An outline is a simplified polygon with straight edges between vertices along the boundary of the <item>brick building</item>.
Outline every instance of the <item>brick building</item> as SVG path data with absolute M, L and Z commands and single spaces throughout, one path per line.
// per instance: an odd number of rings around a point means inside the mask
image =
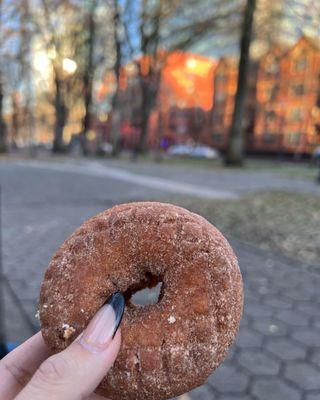
M 280 62 L 280 70 L 281 80 L 278 100 L 283 106 L 285 122 L 283 126 L 283 149 L 290 152 L 305 153 L 310 152 L 315 145 L 320 143 L 319 133 L 317 127 L 320 121 L 320 58 L 320 47 L 312 40 L 302 37 L 293 48 L 283 55 Z
M 232 57 L 224 57 L 220 59 L 215 71 L 213 101 L 212 118 L 211 122 L 212 126 L 212 137 L 213 145 L 217 148 L 222 149 L 226 147 L 228 138 L 228 131 L 230 127 L 234 105 L 234 98 L 237 86 L 237 59 Z
M 282 52 L 278 48 L 268 52 L 260 58 L 257 76 L 256 91 L 256 120 L 254 132 L 254 140 L 252 146 L 253 150 L 274 152 L 278 151 L 282 144 L 282 133 L 285 121 L 284 115 L 283 104 L 278 99 L 281 79 L 280 68 L 280 63 Z
M 315 146 L 320 143 L 319 131 L 320 113 L 320 47 L 313 41 L 302 36 L 299 41 L 288 51 L 282 52 L 278 49 L 263 56 L 260 61 L 257 79 L 257 113 L 254 137 L 254 150 L 273 152 L 278 151 L 296 154 L 310 153 Z
M 234 57 L 223 57 L 220 60 L 215 71 L 214 89 L 213 98 L 213 106 L 211 116 L 212 146 L 222 150 L 226 148 L 228 141 L 228 136 L 231 124 L 234 107 L 234 103 L 237 85 L 238 69 L 238 60 Z M 253 139 L 255 121 L 256 99 L 257 63 L 251 63 L 248 79 L 248 91 L 246 100 L 246 104 L 244 120 L 244 129 L 246 137 L 246 141 L 250 147 Z
M 162 120 L 161 129 L 163 136 L 166 136 L 171 143 L 179 143 L 190 141 L 212 144 L 212 137 L 210 129 L 210 116 L 213 105 L 214 79 L 216 66 L 217 64 L 215 60 L 191 53 L 183 52 L 173 52 L 168 59 L 162 75 L 163 77 L 160 89 L 159 98 L 159 105 Z
M 248 91 L 243 124 L 248 151 L 277 153 L 304 154 L 311 153 L 315 146 L 320 143 L 320 48 L 317 42 L 302 36 L 293 47 L 286 51 L 276 48 L 268 52 L 257 61 L 251 64 L 248 79 Z M 211 125 L 213 146 L 222 150 L 226 149 L 232 117 L 237 80 L 237 59 L 229 57 L 222 57 L 219 62 L 215 71 L 214 98 Z
M 302 36 L 296 44 L 286 51 L 279 48 L 274 48 L 251 63 L 248 78 L 248 85 L 243 126 L 245 134 L 246 148 L 251 152 L 302 154 L 310 154 L 316 146 L 320 144 L 320 50 L 319 43 Z M 162 78 L 157 105 L 150 118 L 148 143 L 150 148 L 157 147 L 163 138 L 170 144 L 192 141 L 208 144 L 224 151 L 228 143 L 228 136 L 232 119 L 237 82 L 238 59 L 234 57 L 223 57 L 218 61 L 194 54 L 182 52 L 173 52 L 168 58 L 162 73 Z M 123 128 L 122 136 L 129 148 L 139 136 L 139 92 L 140 88 L 134 72 L 126 80 L 121 92 L 121 102 L 123 109 Z

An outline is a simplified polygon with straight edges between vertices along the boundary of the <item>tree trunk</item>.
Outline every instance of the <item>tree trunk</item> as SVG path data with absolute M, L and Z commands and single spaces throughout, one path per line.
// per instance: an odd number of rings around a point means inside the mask
M 6 336 L 6 318 L 7 316 L 5 311 L 4 282 L 4 275 L 2 259 L 3 258 L 2 253 L 3 249 L 2 242 L 2 231 L 3 227 L 2 222 L 2 213 L 0 213 L 0 250 L 1 254 L 0 263 L 0 278 L 1 276 L 0 285 L 0 360 L 6 356 L 8 352 L 6 341 L 7 337 Z M 2 191 L 0 185 L 0 210 L 2 211 L 2 201 L 3 196 Z M 0 5 L 1 7 L 1 2 Z
M 32 144 L 34 141 L 34 135 L 36 127 L 33 108 L 35 103 L 33 101 L 34 97 L 33 92 L 34 85 L 32 77 L 33 73 L 30 61 L 32 50 L 32 46 L 33 30 L 31 22 L 32 18 L 30 11 L 30 0 L 20 0 L 21 7 L 20 20 L 20 25 L 26 28 L 19 31 L 20 36 L 19 40 L 20 44 L 19 49 L 19 55 L 21 67 L 20 70 L 20 81 L 24 83 L 24 103 L 23 112 L 20 119 L 18 120 L 19 124 L 18 128 L 20 136 L 22 132 L 20 128 L 23 126 L 23 136 L 28 139 L 29 145 L 29 154 L 32 158 L 35 154 L 35 150 Z
M 147 76 L 143 76 L 140 62 L 139 71 L 142 98 L 141 107 L 141 112 L 140 116 L 141 120 L 141 126 L 140 137 L 135 150 L 136 155 L 146 152 L 148 135 L 149 121 L 152 109 L 156 103 L 159 85 L 161 78 L 161 70 L 158 65 L 160 60 L 158 58 L 159 54 L 158 54 L 160 35 L 159 33 L 162 15 L 162 2 L 158 1 L 157 10 L 156 14 L 153 18 L 153 28 L 152 33 L 146 34 L 144 27 L 144 21 L 147 14 L 147 1 L 143 1 L 142 12 L 141 17 L 143 22 L 140 24 L 141 42 L 141 53 L 145 56 L 150 57 L 151 62 Z
M 82 122 L 82 132 L 81 130 L 82 142 L 83 152 L 85 155 L 88 153 L 87 144 L 86 146 L 87 139 L 87 135 L 91 125 L 92 115 L 91 111 L 92 99 L 92 78 L 88 77 L 84 79 L 86 87 L 85 90 L 84 104 L 85 106 L 85 113 Z
M 121 122 L 121 112 L 120 107 L 119 94 L 118 89 L 117 89 L 112 100 L 112 113 L 111 138 L 111 142 L 113 147 L 112 152 L 112 156 L 116 158 L 119 154 L 121 150 L 120 136 Z
M 140 135 L 138 142 L 136 145 L 135 151 L 137 155 L 146 153 L 147 149 L 147 141 L 148 135 L 149 121 L 151 110 L 148 106 L 142 110 L 141 114 Z
M 0 66 L 0 153 L 6 152 L 7 150 L 7 129 L 3 113 L 4 91 L 3 82 L 3 78 L 1 64 Z M 0 0 L 0 29 L 2 28 L 1 24 L 3 15 L 2 12 L 2 8 L 3 4 L 2 0 Z M 0 64 L 2 60 L 0 58 Z M 0 45 L 2 44 L 0 41 Z
M 116 79 L 116 90 L 113 96 L 112 101 L 112 116 L 111 137 L 112 147 L 113 145 L 112 156 L 117 157 L 121 151 L 120 132 L 121 127 L 120 94 L 119 82 L 120 80 L 121 58 L 121 42 L 119 38 L 118 31 L 119 26 L 121 22 L 120 18 L 118 0 L 114 0 L 113 3 L 114 10 L 114 14 L 113 23 L 114 23 L 113 30 L 114 42 L 115 48 L 116 58 L 114 66 L 114 71 Z
M 67 115 L 67 109 L 64 103 L 62 96 L 62 83 L 56 74 L 55 79 L 55 85 L 56 89 L 55 98 L 55 127 L 54 132 L 53 153 L 61 153 L 64 151 L 63 136 L 63 132 L 66 121 Z
M 161 106 L 159 105 L 158 113 L 157 126 L 156 130 L 157 138 L 156 148 L 155 161 L 160 162 L 162 161 L 163 157 L 163 153 L 162 153 L 164 149 L 162 147 L 163 127 L 163 115 L 161 110 Z
M 16 93 L 13 92 L 11 95 L 12 115 L 12 119 L 11 123 L 12 129 L 11 144 L 14 148 L 15 146 L 16 148 L 19 137 L 19 130 L 20 124 L 19 111 L 19 107 L 17 99 Z
M 244 117 L 247 86 L 247 79 L 249 64 L 250 63 L 249 56 L 250 46 L 252 34 L 253 18 L 256 5 L 256 0 L 247 0 L 246 8 L 245 9 L 241 35 L 240 52 L 240 57 L 238 71 L 237 89 L 235 97 L 235 103 L 231 126 L 229 134 L 229 142 L 225 161 L 227 165 L 240 166 L 243 164 L 244 150 L 244 142 L 242 122 Z
M 88 40 L 87 44 L 88 48 L 88 55 L 87 64 L 83 79 L 84 85 L 84 99 L 85 113 L 82 122 L 82 129 L 81 133 L 82 139 L 83 152 L 85 155 L 88 153 L 87 144 L 87 135 L 91 125 L 92 117 L 92 98 L 94 67 L 94 62 L 93 58 L 94 56 L 95 34 L 95 24 L 94 15 L 96 7 L 96 1 L 92 0 L 89 12 L 88 19 Z
M 158 75 L 156 82 L 156 87 L 153 87 L 153 82 L 146 82 L 144 77 L 140 76 L 141 84 L 141 91 L 142 99 L 141 104 L 140 119 L 141 117 L 140 125 L 141 129 L 140 132 L 140 136 L 137 144 L 135 150 L 136 154 L 144 154 L 147 150 L 147 145 L 149 122 L 151 112 L 154 107 L 156 103 L 156 98 L 158 91 L 158 87 L 161 74 Z M 153 75 L 149 75 L 149 81 L 151 76 Z
M 1 79 L 2 78 L 0 75 L 0 153 L 6 152 L 7 150 L 7 127 L 4 119 L 3 110 L 3 104 L 4 98 L 3 87 Z

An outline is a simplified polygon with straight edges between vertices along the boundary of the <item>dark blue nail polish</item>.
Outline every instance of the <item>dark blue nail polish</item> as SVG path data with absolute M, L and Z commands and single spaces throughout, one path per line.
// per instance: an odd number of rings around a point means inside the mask
M 123 315 L 125 307 L 125 301 L 124 297 L 121 292 L 117 291 L 110 296 L 105 303 L 105 304 L 109 305 L 113 308 L 115 315 L 115 324 L 114 331 L 112 337 L 113 339 L 120 325 Z

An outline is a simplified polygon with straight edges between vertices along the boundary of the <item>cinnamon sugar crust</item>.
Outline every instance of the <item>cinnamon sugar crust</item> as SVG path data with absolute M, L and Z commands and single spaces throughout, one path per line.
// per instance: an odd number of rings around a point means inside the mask
M 111 294 L 118 290 L 124 293 L 127 303 L 121 327 L 122 335 L 122 345 L 116 362 L 99 386 L 96 392 L 113 400 L 163 400 L 180 395 L 203 383 L 224 359 L 228 348 L 233 342 L 241 319 L 243 303 L 243 291 L 241 275 L 236 256 L 227 241 L 218 230 L 202 217 L 174 205 L 155 202 L 140 202 L 116 206 L 89 219 L 64 242 L 53 257 L 46 271 L 40 292 L 39 309 L 42 336 L 53 351 L 60 351 L 67 347 L 83 330 L 97 311 Z M 138 307 L 130 302 L 131 295 L 142 287 L 153 286 L 162 281 L 160 297 L 157 303 Z

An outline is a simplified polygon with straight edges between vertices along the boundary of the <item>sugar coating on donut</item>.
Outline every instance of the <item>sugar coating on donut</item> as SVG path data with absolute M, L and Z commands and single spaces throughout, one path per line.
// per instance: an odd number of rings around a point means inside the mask
M 89 219 L 64 242 L 52 259 L 47 269 L 41 288 L 39 310 L 42 334 L 45 340 L 54 351 L 60 351 L 69 345 L 83 330 L 96 312 L 110 295 L 117 290 L 123 292 L 128 300 L 121 327 L 122 333 L 122 345 L 116 362 L 98 388 L 97 393 L 113 400 L 166 399 L 182 394 L 203 383 L 223 360 L 229 347 L 233 343 L 241 318 L 243 303 L 242 280 L 236 257 L 227 241 L 218 230 L 202 217 L 182 208 L 169 204 L 153 202 L 140 202 L 116 206 Z M 145 306 L 134 305 L 128 299 L 133 293 L 147 286 L 153 286 L 158 282 L 163 282 L 158 303 Z
M 75 333 L 75 328 L 74 328 L 68 324 L 62 324 L 63 334 L 63 339 L 67 340 L 68 339 Z

